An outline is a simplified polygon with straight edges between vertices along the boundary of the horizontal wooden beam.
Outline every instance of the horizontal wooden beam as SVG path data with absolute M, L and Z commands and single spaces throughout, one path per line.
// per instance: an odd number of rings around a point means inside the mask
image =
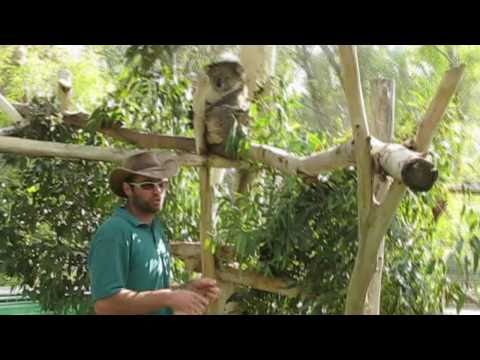
M 480 183 L 465 183 L 461 184 L 453 184 L 448 186 L 448 190 L 453 193 L 465 193 L 480 194 Z
M 291 285 L 295 282 L 284 279 L 271 278 L 252 271 L 244 271 L 230 267 L 224 267 L 219 269 L 216 273 L 218 277 L 221 281 L 233 283 L 239 286 L 250 287 L 259 290 L 278 294 L 289 297 L 297 297 L 300 293 L 300 289 Z
M 103 133 L 113 138 L 147 149 L 152 149 L 156 148 L 161 149 L 167 149 L 178 150 L 193 153 L 195 152 L 195 140 L 192 138 L 177 136 L 172 136 L 152 134 L 143 133 L 128 129 L 121 128 L 117 129 L 99 129 L 99 132 Z M 84 129 L 87 125 L 87 122 L 89 115 L 85 113 L 71 113 L 63 115 L 63 121 L 67 124 Z
M 52 157 L 73 160 L 79 159 L 96 161 L 121 162 L 126 158 L 144 150 L 128 150 L 112 148 L 107 148 L 74 144 L 67 144 L 44 141 L 32 140 L 6 136 L 0 136 L 0 152 L 18 154 L 36 157 Z M 225 159 L 217 156 L 213 156 L 209 157 L 186 153 L 182 154 L 176 154 L 172 152 L 171 155 L 177 161 L 180 166 L 195 167 L 199 167 L 208 165 L 220 168 L 248 168 L 248 164 L 243 162 Z M 164 154 L 169 152 L 163 151 L 151 151 Z
M 231 265 L 227 266 L 220 266 L 215 272 L 216 276 L 220 281 L 233 284 L 237 286 L 251 287 L 255 289 L 278 294 L 290 297 L 294 297 L 300 294 L 300 290 L 296 287 L 293 287 L 294 282 L 290 280 L 267 277 L 253 271 L 244 271 L 237 269 Z M 188 269 L 192 271 L 201 272 L 200 249 L 200 243 L 171 242 L 172 255 L 182 259 L 187 265 Z M 223 246 L 218 249 L 215 255 L 218 264 L 221 261 L 232 261 L 234 254 L 233 248 Z

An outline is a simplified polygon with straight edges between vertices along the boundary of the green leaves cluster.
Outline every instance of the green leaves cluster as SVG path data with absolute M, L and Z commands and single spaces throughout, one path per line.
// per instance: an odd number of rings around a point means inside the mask
M 107 185 L 110 166 L 99 162 L 80 161 L 48 160 L 12 155 L 2 157 L 2 167 L 9 169 L 10 176 L 2 178 L 0 186 L 3 204 L 0 215 L 0 231 L 2 235 L 0 242 L 0 261 L 4 263 L 6 275 L 18 277 L 25 294 L 39 302 L 43 309 L 62 313 L 70 311 L 83 313 L 92 311 L 89 298 L 86 294 L 89 289 L 89 281 L 86 269 L 86 260 L 89 241 L 102 220 L 109 212 L 113 205 L 113 199 Z M 105 143 L 103 139 L 68 127 L 54 120 L 57 114 L 56 110 L 48 100 L 34 99 L 33 123 L 22 136 L 33 139 L 100 146 Z

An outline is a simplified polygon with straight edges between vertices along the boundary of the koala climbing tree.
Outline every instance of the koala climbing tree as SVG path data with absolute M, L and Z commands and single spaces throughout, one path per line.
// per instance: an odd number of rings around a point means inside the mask
M 139 148 L 151 148 L 173 149 L 180 166 L 199 167 L 201 207 L 199 244 L 173 246 L 174 255 L 188 259 L 192 266 L 207 276 L 216 278 L 224 291 L 221 299 L 209 309 L 210 313 L 223 313 L 227 296 L 238 286 L 247 286 L 288 296 L 297 296 L 302 292 L 287 279 L 269 278 L 256 273 L 238 270 L 229 262 L 228 249 L 220 249 L 213 254 L 211 246 L 214 242 L 215 218 L 214 186 L 211 179 L 213 169 L 250 170 L 249 161 L 273 168 L 287 175 L 315 179 L 323 172 L 355 165 L 358 176 L 358 251 L 348 290 L 345 312 L 349 314 L 378 313 L 378 306 L 367 306 L 371 299 L 379 297 L 379 276 L 382 264 L 378 259 L 383 251 L 382 242 L 398 206 L 408 187 L 412 191 L 426 191 L 432 187 L 438 175 L 428 155 L 428 149 L 435 131 L 460 81 L 464 70 L 463 66 L 454 67 L 446 73 L 412 141 L 407 145 L 391 143 L 393 138 L 382 136 L 369 124 L 362 93 L 356 46 L 339 46 L 343 82 L 352 128 L 352 139 L 325 151 L 301 158 L 275 147 L 250 143 L 247 151 L 229 158 L 228 138 L 237 126 L 248 141 L 246 128 L 251 120 L 245 117 L 252 92 L 248 84 L 258 84 L 248 79 L 249 72 L 237 61 L 221 61 L 213 64 L 199 77 L 193 103 L 195 139 L 142 133 L 122 128 L 99 128 L 98 130 L 112 137 L 134 144 Z M 0 151 L 31 156 L 118 162 L 138 151 L 28 140 L 9 136 L 0 136 Z M 12 128 L 0 130 L 0 135 L 15 135 L 15 128 L 28 127 L 27 104 L 10 104 L 6 98 L 0 96 L 0 108 L 16 123 Z M 61 115 L 64 122 L 80 127 L 87 127 L 88 114 L 66 112 Z M 394 104 L 393 94 L 388 101 Z

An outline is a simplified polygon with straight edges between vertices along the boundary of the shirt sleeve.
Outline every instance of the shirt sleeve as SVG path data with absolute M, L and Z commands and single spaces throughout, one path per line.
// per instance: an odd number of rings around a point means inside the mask
M 92 242 L 89 255 L 89 273 L 91 285 L 91 291 L 94 301 L 112 296 L 119 292 L 121 289 L 126 288 L 129 270 L 129 265 L 130 243 L 127 234 L 118 227 L 114 226 L 105 226 L 98 231 Z

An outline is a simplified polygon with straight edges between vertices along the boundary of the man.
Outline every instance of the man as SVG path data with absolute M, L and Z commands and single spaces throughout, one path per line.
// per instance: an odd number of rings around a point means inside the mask
M 175 160 L 167 156 L 157 156 L 147 151 L 127 158 L 123 166 L 113 170 L 109 180 L 112 191 L 119 196 L 128 199 L 125 207 L 118 208 L 113 215 L 98 230 L 91 244 L 88 263 L 92 295 L 95 302 L 95 313 L 100 314 L 192 314 L 197 315 L 205 313 L 209 303 L 218 299 L 219 291 L 215 280 L 204 278 L 193 281 L 182 288 L 172 286 L 170 282 L 170 254 L 164 226 L 155 215 L 163 206 L 168 186 L 168 179 L 176 175 L 178 168 Z

